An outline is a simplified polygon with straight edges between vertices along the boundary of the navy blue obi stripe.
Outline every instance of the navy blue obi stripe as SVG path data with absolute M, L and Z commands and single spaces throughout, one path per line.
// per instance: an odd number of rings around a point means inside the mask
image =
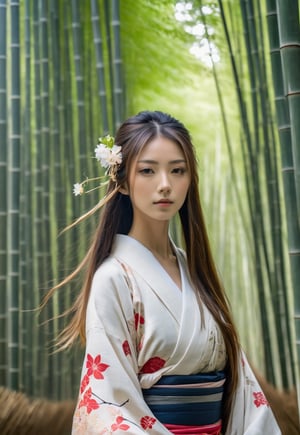
M 216 372 L 212 373 L 200 374 L 195 375 L 163 376 L 152 388 L 143 390 L 144 399 L 155 416 L 161 423 L 166 424 L 191 425 L 207 425 L 215 423 L 221 419 L 222 413 L 222 401 L 224 385 L 219 386 L 221 380 L 225 380 L 225 376 L 224 372 Z M 210 385 L 209 387 L 200 385 L 207 383 L 217 383 L 217 386 Z M 195 386 L 189 388 L 189 384 L 198 384 Z

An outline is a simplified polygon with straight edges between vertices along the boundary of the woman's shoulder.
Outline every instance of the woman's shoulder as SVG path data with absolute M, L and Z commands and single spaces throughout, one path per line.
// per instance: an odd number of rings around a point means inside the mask
M 130 287 L 128 284 L 128 278 L 123 264 L 114 257 L 108 257 L 98 268 L 94 274 L 91 286 L 90 301 L 94 300 L 96 304 L 100 301 L 102 305 L 108 304 L 114 304 L 118 302 L 126 303 L 124 301 L 130 302 L 131 298 Z
M 123 264 L 119 260 L 113 256 L 108 256 L 103 262 L 97 269 L 94 274 L 93 282 L 97 281 L 104 282 L 113 282 L 121 280 L 126 278 L 125 268 Z
M 112 332 L 118 323 L 123 316 L 127 319 L 131 319 L 133 314 L 132 301 L 130 288 L 126 279 L 126 275 L 121 263 L 113 257 L 108 257 L 98 268 L 93 276 L 87 309 L 87 317 L 86 326 L 87 330 L 94 328 L 100 328 Z

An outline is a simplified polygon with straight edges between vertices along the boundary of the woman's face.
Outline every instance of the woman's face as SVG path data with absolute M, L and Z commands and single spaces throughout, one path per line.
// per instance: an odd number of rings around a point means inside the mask
M 190 176 L 185 157 L 179 145 L 171 140 L 160 136 L 148 143 L 134 162 L 129 177 L 129 195 L 132 203 L 135 220 L 139 218 L 144 220 L 169 221 L 183 205 L 187 194 L 190 183 Z

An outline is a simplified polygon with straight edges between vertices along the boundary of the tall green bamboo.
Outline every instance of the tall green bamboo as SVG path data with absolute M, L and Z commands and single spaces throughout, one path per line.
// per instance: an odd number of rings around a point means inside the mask
M 7 222 L 7 248 L 9 254 L 7 260 L 7 309 L 8 315 L 7 330 L 8 352 L 8 374 L 7 385 L 14 389 L 18 388 L 20 375 L 19 352 L 20 340 L 19 329 L 20 331 L 19 316 L 19 290 L 20 278 L 19 263 L 20 259 L 19 232 L 19 220 L 20 205 L 19 201 L 20 195 L 20 164 L 21 160 L 20 129 L 20 54 L 19 3 L 20 2 L 16 1 L 10 4 L 9 13 L 10 17 L 9 36 L 9 41 L 11 53 L 11 58 L 9 66 L 11 81 L 8 98 L 9 109 L 11 113 L 11 124 L 8 133 L 8 141 L 9 145 L 8 150 L 7 185 L 7 206 L 8 211 Z
M 227 149 L 228 150 L 231 175 L 232 181 L 233 181 L 232 185 L 235 192 L 235 195 L 239 211 L 245 232 L 247 237 L 250 245 L 250 233 L 248 229 L 247 221 L 244 208 L 245 208 L 241 196 L 241 194 L 238 189 L 238 180 L 237 169 L 234 163 L 234 151 L 232 141 L 230 134 L 230 128 L 227 115 L 226 113 L 224 99 L 222 94 L 218 71 L 216 64 L 213 60 L 212 44 L 210 38 L 210 33 L 207 22 L 206 16 L 203 12 L 203 7 L 204 5 L 202 0 L 198 0 L 200 17 L 204 25 L 205 31 L 205 36 L 207 40 L 209 45 L 209 49 L 210 57 L 212 61 L 212 72 L 218 98 L 224 131 Z M 219 174 L 219 169 L 214 172 Z M 222 151 L 218 150 L 217 155 Z
M 262 230 L 261 198 L 257 192 L 259 192 L 259 185 L 257 175 L 253 177 L 252 173 L 257 174 L 257 164 L 256 159 L 257 151 L 257 142 L 253 142 L 250 129 L 249 120 L 245 98 L 242 87 L 231 39 L 227 23 L 223 2 L 219 0 L 219 4 L 225 35 L 229 50 L 231 63 L 235 82 L 239 107 L 241 114 L 241 120 L 244 137 L 240 138 L 243 147 L 246 181 L 248 200 L 250 211 L 251 221 L 253 236 L 254 251 L 256 260 L 256 271 L 257 287 L 259 290 L 259 295 L 260 301 L 259 308 L 261 312 L 261 322 L 267 326 L 262 330 L 263 335 L 264 347 L 265 366 L 267 375 L 270 380 L 274 381 L 273 363 L 273 359 L 271 355 L 271 334 L 267 318 L 266 303 L 263 291 L 264 285 L 264 279 L 262 267 L 264 263 L 261 250 Z M 247 143 L 247 149 L 244 147 Z M 247 33 L 245 29 L 246 37 Z
M 40 294 L 38 290 L 45 285 L 46 279 L 43 245 L 43 237 L 45 229 L 43 225 L 43 166 L 42 143 L 42 118 L 43 114 L 42 110 L 42 89 L 41 64 L 42 62 L 40 45 L 41 41 L 40 14 L 39 3 L 34 1 L 32 5 L 33 23 L 33 43 L 34 69 L 33 73 L 34 79 L 33 99 L 34 105 L 33 137 L 32 143 L 34 159 L 33 165 L 34 169 L 33 175 L 34 195 L 32 206 L 32 218 L 35 228 L 33 235 L 34 266 L 33 275 L 34 297 L 33 305 L 36 307 L 40 304 Z M 43 339 L 41 328 L 33 328 L 33 370 L 36 374 L 34 378 L 34 391 L 43 391 L 43 383 L 41 367 L 43 367 L 43 361 L 44 355 L 41 348 Z
M 276 6 L 276 0 L 267 0 L 267 11 L 271 60 L 277 116 L 278 129 L 279 133 L 281 149 L 281 163 L 285 197 L 285 205 L 287 218 L 288 240 L 288 247 L 291 270 L 291 275 L 294 292 L 295 316 L 296 332 L 299 340 L 299 325 L 298 327 L 300 309 L 299 304 L 300 261 L 300 229 L 296 211 L 297 198 L 296 200 L 295 165 L 293 155 L 292 142 L 290 108 L 284 85 L 284 81 L 282 65 L 279 31 L 278 16 L 279 11 Z M 289 17 L 281 16 L 281 26 L 288 27 L 290 19 L 294 20 L 294 14 L 289 14 Z M 299 385 L 300 374 L 299 373 L 299 345 L 296 341 L 296 350 L 298 347 L 298 364 L 296 372 L 297 378 L 297 385 Z M 294 69 L 294 64 L 289 66 Z M 297 129 L 297 124 L 292 128 Z M 298 398 L 300 392 L 298 390 Z M 295 73 L 298 73 L 296 68 Z
M 61 85 L 63 92 L 62 100 L 63 110 L 63 125 L 65 130 L 64 141 L 61 157 L 63 164 L 62 168 L 64 172 L 62 176 L 63 190 L 61 207 L 65 201 L 65 219 L 66 224 L 72 222 L 77 215 L 80 215 L 81 205 L 72 198 L 71 191 L 71 187 L 76 179 L 76 161 L 79 155 L 79 145 L 78 138 L 73 137 L 76 136 L 78 119 L 76 116 L 77 112 L 76 101 L 76 89 L 75 66 L 73 54 L 72 13 L 71 4 L 69 2 L 63 4 L 63 11 L 65 19 L 62 25 L 62 29 L 64 41 L 62 46 L 63 52 L 62 66 L 63 76 L 63 81 Z M 66 275 L 65 271 L 70 269 L 71 265 L 74 264 L 74 260 L 71 247 L 76 246 L 76 229 L 75 232 L 67 232 L 64 237 L 64 245 L 63 249 L 64 253 L 63 264 L 61 274 Z M 70 285 L 63 290 L 63 296 L 59 298 L 59 311 L 71 306 L 72 300 Z M 70 392 L 70 378 L 67 378 L 63 381 L 65 390 Z M 65 367 L 67 358 L 64 354 L 62 357 L 62 367 Z M 74 256 L 79 255 L 77 248 Z
M 96 59 L 96 68 L 98 81 L 100 106 L 101 110 L 101 118 L 103 126 L 103 133 L 107 134 L 109 131 L 108 112 L 107 101 L 107 91 L 105 83 L 106 81 L 106 75 L 104 61 L 102 32 L 101 25 L 101 21 L 99 15 L 99 11 L 98 4 L 97 0 L 91 0 L 91 16 L 93 33 L 93 37 L 95 49 Z
M 120 41 L 120 7 L 119 0 L 112 0 L 112 22 L 113 44 L 113 84 L 114 103 L 115 123 L 115 128 L 118 128 L 122 121 L 124 117 L 124 102 L 123 91 L 122 68 L 121 50 Z
M 291 124 L 290 124 L 294 166 L 295 170 L 295 186 L 297 202 L 298 220 L 298 229 L 300 225 L 300 128 L 299 124 L 300 114 L 300 37 L 299 14 L 299 5 L 297 2 L 290 0 L 285 1 L 277 0 L 278 21 L 280 50 L 283 75 L 284 89 L 288 104 Z M 300 244 L 294 247 L 292 258 L 292 264 L 293 276 L 297 275 L 297 280 L 293 280 L 294 284 L 294 314 L 296 335 L 297 367 L 297 377 L 298 397 L 300 397 L 300 279 L 299 281 L 300 273 L 299 269 L 300 259 Z
M 102 12 L 104 17 L 103 24 L 104 28 L 106 52 L 108 67 L 108 75 L 110 84 L 108 85 L 109 97 L 108 101 L 109 101 L 111 109 L 111 118 L 110 116 L 111 127 L 109 128 L 114 128 L 116 124 L 115 117 L 113 85 L 114 70 L 113 69 L 113 51 L 112 46 L 113 44 L 111 31 L 112 27 L 111 25 L 112 7 L 112 1 L 107 0 L 103 0 L 102 7 Z
M 73 80 L 73 85 L 71 89 L 70 102 L 73 101 L 72 111 L 70 111 L 70 127 L 72 134 L 72 140 L 68 145 L 70 155 L 78 156 L 73 162 L 74 166 L 72 173 L 74 180 L 81 180 L 81 172 L 86 160 L 86 116 L 85 118 L 86 107 L 84 91 L 84 70 L 83 65 L 84 45 L 84 41 L 81 22 L 81 18 L 83 14 L 83 3 L 77 0 L 71 0 L 70 16 L 72 29 L 72 34 L 70 40 L 70 46 L 72 49 L 70 58 L 72 74 L 71 83 Z M 83 232 L 75 228 L 73 232 L 73 243 L 78 246 L 82 246 L 82 240 L 85 236 Z M 83 211 L 82 203 L 78 201 L 74 201 L 74 211 L 79 216 Z M 78 263 L 80 256 L 77 250 L 78 258 Z M 69 299 L 69 304 L 72 302 Z
M 187 52 L 182 30 L 174 23 L 172 4 L 169 0 L 115 2 L 100 0 L 96 2 L 28 0 L 20 2 L 18 28 L 22 33 L 19 55 L 20 65 L 16 60 L 16 45 L 10 45 L 13 30 L 10 19 L 5 29 L 6 17 L 11 18 L 18 3 L 0 0 L 0 103 L 0 113 L 1 155 L 0 176 L 4 177 L 5 190 L 0 197 L 0 218 L 4 228 L 9 228 L 5 220 L 8 210 L 5 196 L 14 180 L 19 187 L 10 193 L 9 204 L 14 200 L 20 207 L 15 224 L 21 232 L 5 232 L 5 242 L 1 237 L 0 254 L 3 247 L 10 269 L 15 266 L 20 276 L 14 275 L 19 301 L 18 348 L 9 349 L 6 334 L 3 353 L 1 348 L 0 362 L 5 385 L 9 377 L 8 357 L 16 356 L 17 366 L 22 368 L 14 385 L 33 396 L 47 395 L 52 398 L 76 397 L 83 350 L 53 356 L 49 354 L 52 339 L 63 326 L 61 318 L 42 327 L 43 320 L 59 313 L 70 306 L 77 291 L 77 281 L 56 295 L 38 320 L 35 312 L 23 312 L 23 308 L 30 310 L 38 305 L 46 289 L 68 274 L 83 255 L 92 227 L 80 226 L 79 234 L 72 230 L 59 237 L 57 233 L 97 201 L 97 193 L 80 199 L 73 197 L 72 186 L 78 177 L 92 176 L 100 169 L 92 157 L 95 142 L 100 134 L 113 131 L 126 112 L 130 113 L 148 105 L 170 110 L 181 117 L 186 91 L 191 94 L 191 101 L 183 115 L 190 123 L 190 115 L 194 116 L 194 124 L 198 124 L 198 118 L 193 107 L 195 100 L 190 87 L 198 77 L 199 66 Z M 5 262 L 1 262 L 1 282 L 5 283 L 4 292 L 0 289 L 0 302 L 6 302 L 6 295 L 12 295 L 12 275 L 8 277 Z M 0 312 L 5 334 L 7 325 L 15 325 L 16 311 Z M 8 171 L 7 160 L 18 159 L 21 176 L 21 188 L 15 172 Z M 20 98 L 10 99 L 10 91 L 21 77 Z M 12 256 L 12 235 L 19 236 L 16 245 L 21 254 Z M 125 102 L 125 78 L 130 85 L 130 98 Z M 19 123 L 20 142 L 12 135 Z M 7 109 L 14 109 L 14 120 L 7 116 Z M 170 56 L 176 46 L 177 57 Z M 126 69 L 122 63 L 126 51 Z M 139 17 L 143 17 L 139 23 L 136 19 L 137 9 Z M 143 56 L 145 52 L 149 53 L 147 60 Z M 13 222 L 11 213 L 7 222 Z M 181 52 L 182 60 L 178 61 Z
M 50 143 L 50 133 L 52 128 L 50 120 L 50 90 L 49 67 L 49 51 L 48 44 L 49 38 L 48 25 L 48 2 L 45 0 L 39 0 L 38 21 L 40 39 L 39 42 L 39 56 L 40 60 L 39 65 L 40 70 L 41 98 L 41 136 L 37 151 L 40 155 L 41 162 L 42 202 L 40 205 L 41 211 L 41 234 L 40 232 L 41 243 L 40 247 L 41 251 L 41 258 L 43 270 L 43 281 L 39 284 L 46 287 L 50 281 L 52 271 L 50 267 L 51 263 L 50 215 L 50 168 L 52 165 Z M 43 373 L 52 372 L 52 367 L 53 359 L 48 356 L 46 352 L 42 353 L 40 359 L 43 369 L 41 383 L 41 394 L 44 396 L 48 392 L 51 398 L 53 385 L 52 379 L 46 377 Z M 46 324 L 44 333 L 48 337 L 51 333 L 50 324 Z M 47 306 L 47 314 L 49 318 L 54 315 L 50 305 Z
M 253 259 L 255 266 L 263 335 L 265 352 L 265 367 L 268 379 L 288 387 L 294 384 L 293 357 L 291 337 L 290 308 L 284 239 L 282 231 L 282 211 L 280 207 L 280 181 L 278 175 L 278 164 L 276 138 L 272 116 L 272 109 L 268 86 L 268 73 L 264 46 L 265 36 L 265 26 L 262 19 L 261 3 L 250 0 L 244 0 L 240 2 L 241 23 L 243 30 L 244 47 L 235 41 L 239 39 L 229 32 L 229 24 L 238 32 L 237 22 L 232 23 L 234 15 L 230 4 L 219 1 L 220 10 L 227 42 L 229 50 L 241 118 L 242 135 L 241 140 L 246 178 L 247 195 L 250 212 L 255 257 Z M 275 364 L 277 354 L 281 359 L 281 365 Z M 247 63 L 240 62 L 236 59 L 237 53 L 240 59 L 246 59 Z
M 7 9 L 5 0 L 1 0 L 0 3 L 0 144 L 0 184 L 2 187 L 2 197 L 0 203 L 0 384 L 4 385 L 6 381 L 7 365 L 7 350 L 6 341 L 7 337 L 6 332 L 7 319 L 6 300 L 7 270 L 7 241 L 6 237 L 7 219 L 7 179 L 6 175 L 7 171 L 7 148 L 5 145 L 7 141 L 7 76 L 6 72 L 7 68 Z
M 24 80 L 21 87 L 26 109 L 24 115 L 22 124 L 23 132 L 23 144 L 21 188 L 21 206 L 20 227 L 21 263 L 21 293 L 22 351 L 22 383 L 23 387 L 29 394 L 33 394 L 33 377 L 31 364 L 32 360 L 31 350 L 33 345 L 32 338 L 32 314 L 30 311 L 33 307 L 32 301 L 33 285 L 32 275 L 33 261 L 33 254 L 32 239 L 33 231 L 31 218 L 32 192 L 33 187 L 31 177 L 33 160 L 31 142 L 32 138 L 31 127 L 32 108 L 31 99 L 31 29 L 31 15 L 30 0 L 26 0 L 23 8 L 24 18 L 24 37 L 20 39 L 24 41 L 25 66 L 24 71 Z
M 50 139 L 50 149 L 52 165 L 50 167 L 50 180 L 52 181 L 50 191 L 51 204 L 50 213 L 51 264 L 52 276 L 53 281 L 56 282 L 60 277 L 57 260 L 59 252 L 63 252 L 63 245 L 62 241 L 57 239 L 57 235 L 64 215 L 64 210 L 61 205 L 64 203 L 63 194 L 63 185 L 62 176 L 63 172 L 61 154 L 63 147 L 61 128 L 62 93 L 61 86 L 61 66 L 59 54 L 59 47 L 64 45 L 58 21 L 59 13 L 59 1 L 51 2 L 49 13 L 49 46 L 50 72 L 50 80 L 54 85 L 51 90 L 50 99 L 50 118 L 51 122 Z M 60 378 L 61 369 L 63 363 L 61 354 L 47 356 L 52 358 L 52 398 L 63 397 L 64 384 Z M 57 316 L 59 315 L 59 303 L 57 295 L 55 295 L 51 305 L 51 311 L 53 316 L 52 329 L 52 336 L 56 337 L 60 329 L 60 322 Z
M 300 131 L 298 123 L 300 112 L 300 77 L 299 73 L 300 63 L 300 36 L 299 13 L 299 5 L 294 0 L 277 0 L 278 22 L 280 48 L 284 88 L 288 103 L 291 122 L 290 126 L 295 169 L 295 175 L 297 199 L 298 217 L 298 222 L 300 222 L 300 152 L 299 148 L 300 136 Z
M 213 206 L 213 210 L 221 210 L 214 214 L 217 218 L 215 223 L 211 226 L 216 230 L 219 225 L 220 229 L 216 233 L 221 235 L 217 247 L 217 252 L 223 252 L 222 258 L 219 264 L 220 270 L 226 270 L 227 259 L 231 258 L 232 263 L 230 267 L 231 272 L 230 277 L 226 282 L 231 300 L 233 301 L 237 300 L 241 301 L 241 288 L 242 290 L 242 300 L 246 299 L 245 307 L 247 307 L 240 316 L 240 310 L 234 311 L 235 318 L 241 330 L 242 340 L 243 344 L 250 353 L 249 355 L 261 353 L 261 349 L 256 349 L 254 337 L 255 336 L 243 333 L 247 330 L 247 325 L 252 321 L 253 311 L 249 308 L 255 305 L 252 303 L 256 300 L 255 289 L 250 284 L 251 293 L 244 283 L 250 283 L 250 279 L 245 278 L 252 276 L 250 271 L 251 265 L 245 266 L 245 261 L 240 262 L 236 258 L 236 253 L 240 251 L 245 256 L 246 251 L 250 251 L 250 257 L 254 257 L 250 231 L 248 220 L 245 211 L 247 207 L 241 196 L 239 188 L 240 183 L 239 180 L 243 174 L 240 167 L 236 163 L 236 154 L 233 147 L 233 139 L 230 133 L 230 123 L 229 123 L 220 81 L 220 76 L 223 72 L 218 70 L 217 65 L 212 61 L 212 72 L 217 93 L 225 136 L 231 173 L 230 180 L 226 178 L 227 184 L 223 180 L 222 187 L 222 191 L 208 193 L 209 197 L 214 198 L 215 205 Z M 206 15 L 203 12 L 203 1 L 198 1 L 201 19 L 205 27 L 205 36 L 209 42 L 211 59 L 213 59 L 211 47 L 212 43 Z M 232 201 L 237 202 L 239 213 L 228 213 L 228 206 Z M 226 223 L 219 219 L 219 216 L 230 216 L 230 220 Z M 213 169 L 213 174 L 217 174 L 221 173 L 221 167 Z M 229 192 L 228 191 L 233 189 L 234 199 L 228 199 Z M 261 335 L 261 326 L 259 322 L 257 329 L 257 335 Z M 240 270 L 242 270 L 240 285 L 237 286 Z M 219 149 L 214 153 L 221 156 L 221 150 Z M 237 227 L 239 230 L 239 235 L 237 238 L 236 231 Z M 232 235 L 230 228 L 234 229 Z M 237 31 L 238 30 L 234 30 L 234 35 Z
M 73 48 L 73 58 L 76 88 L 76 96 L 74 99 L 76 102 L 76 112 L 74 109 L 74 117 L 76 120 L 74 127 L 73 148 L 74 153 L 80 157 L 75 161 L 79 163 L 75 167 L 75 179 L 80 179 L 80 170 L 83 162 L 86 158 L 85 131 L 86 130 L 85 113 L 84 82 L 83 55 L 84 52 L 83 47 L 83 35 L 80 17 L 82 14 L 82 4 L 77 0 L 72 0 L 71 4 L 72 20 L 72 34 L 73 38 L 72 42 Z
M 250 44 L 254 68 L 249 68 L 254 77 L 253 83 L 257 91 L 260 117 L 264 120 L 261 127 L 260 119 L 256 119 L 255 131 L 261 131 L 260 137 L 256 139 L 262 143 L 262 156 L 264 167 L 264 175 L 261 181 L 265 187 L 265 193 L 268 203 L 268 211 L 264 220 L 266 247 L 265 258 L 270 258 L 269 275 L 270 297 L 273 305 L 274 319 L 276 326 L 277 354 L 279 354 L 283 385 L 289 387 L 294 384 L 293 367 L 293 357 L 290 324 L 290 308 L 288 302 L 287 282 L 285 264 L 285 246 L 282 235 L 282 221 L 279 190 L 277 145 L 272 118 L 272 108 L 270 104 L 268 85 L 268 76 L 266 68 L 264 44 L 264 28 L 261 18 L 262 14 L 260 1 L 253 5 L 253 0 L 247 0 L 247 5 L 245 19 L 249 22 Z

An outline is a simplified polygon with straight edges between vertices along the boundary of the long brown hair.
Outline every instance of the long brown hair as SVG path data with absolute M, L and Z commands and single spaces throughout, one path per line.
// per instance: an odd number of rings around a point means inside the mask
M 91 284 L 95 271 L 110 254 L 114 238 L 117 233 L 127 234 L 131 228 L 133 217 L 133 212 L 129 196 L 121 194 L 119 190 L 127 181 L 132 164 L 138 155 L 147 144 L 158 136 L 166 137 L 179 145 L 185 156 L 191 180 L 186 199 L 179 212 L 189 271 L 194 286 L 198 289 L 202 302 L 207 306 L 221 329 L 226 346 L 228 358 L 226 370 L 227 374 L 223 421 L 226 425 L 230 411 L 233 397 L 237 386 L 238 376 L 239 341 L 230 310 L 227 298 L 217 272 L 211 252 L 199 196 L 197 164 L 195 151 L 188 131 L 182 123 L 169 115 L 158 111 L 143 111 L 125 121 L 118 130 L 115 139 L 115 143 L 122 147 L 122 162 L 116 174 L 116 181 L 110 181 L 105 198 L 89 212 L 77 220 L 80 221 L 101 208 L 100 220 L 91 246 L 82 262 L 73 273 L 49 292 L 46 298 L 46 302 L 56 290 L 66 284 L 85 267 L 86 273 L 82 289 L 73 305 L 65 314 L 72 314 L 72 318 L 68 325 L 59 336 L 58 344 L 62 350 L 71 345 L 79 335 L 85 343 L 85 332 L 86 310 L 89 297 Z

